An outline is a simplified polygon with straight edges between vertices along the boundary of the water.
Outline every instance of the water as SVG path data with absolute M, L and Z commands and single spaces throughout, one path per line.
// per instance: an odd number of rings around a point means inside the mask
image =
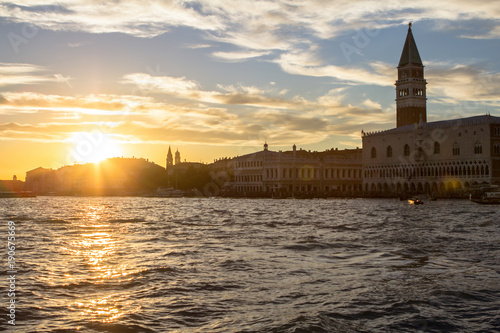
M 484 206 L 466 201 L 438 201 L 415 207 L 393 199 L 270 200 L 175 198 L 108 198 L 39 197 L 20 199 L 0 199 L 0 213 L 3 243 L 7 244 L 7 220 L 16 223 L 16 332 L 368 332 L 500 332 L 500 206 Z M 2 312 L 0 330 L 12 329 L 6 318 L 7 296 L 6 269 L 2 268 L 1 288 Z M 4 249 L 2 265 L 7 265 L 7 253 Z

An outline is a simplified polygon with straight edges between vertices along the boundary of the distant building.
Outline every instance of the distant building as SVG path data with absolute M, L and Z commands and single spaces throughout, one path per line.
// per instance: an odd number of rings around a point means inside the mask
M 212 163 L 208 165 L 209 174 L 210 178 L 210 182 L 204 186 L 204 191 L 206 195 L 225 194 L 230 194 L 234 180 L 234 158 L 223 157 L 216 160 Z
M 16 175 L 14 175 L 12 180 L 0 180 L 0 196 L 8 196 L 11 194 L 15 194 L 26 191 L 25 190 L 25 183 L 22 181 L 18 180 Z
M 170 145 L 167 155 L 167 164 L 168 186 L 177 189 L 189 190 L 196 188 L 202 187 L 207 180 L 208 176 L 208 170 L 205 164 L 197 162 L 193 162 L 181 161 L 181 156 L 178 148 L 175 153 L 175 158 L 172 157 Z
M 313 152 L 302 150 L 297 150 L 294 144 L 292 151 L 280 152 L 270 151 L 266 142 L 262 151 L 233 158 L 234 172 L 234 189 L 236 193 L 249 195 L 270 194 L 291 195 L 295 194 L 310 195 L 320 195 L 351 194 L 360 193 L 362 189 L 362 156 L 361 149 L 329 150 L 322 152 Z
M 58 187 L 58 182 L 55 170 L 40 167 L 26 172 L 26 184 L 25 186 L 26 190 L 33 192 L 37 194 L 47 194 L 52 193 L 56 191 Z
M 433 122 L 426 122 L 426 103 L 425 82 L 422 62 L 416 46 L 410 25 L 398 68 L 398 79 L 396 83 L 397 127 L 389 130 L 367 133 L 362 132 L 363 150 L 363 190 L 374 195 L 395 195 L 402 192 L 413 193 L 431 193 L 443 196 L 464 194 L 468 187 L 478 184 L 500 184 L 500 118 L 488 115 Z
M 166 185 L 167 180 L 164 168 L 144 159 L 128 158 L 111 158 L 99 163 L 76 164 L 71 166 L 65 166 L 56 170 L 50 169 L 39 168 L 26 172 L 26 189 L 37 194 L 76 195 L 123 195 L 147 193 L 156 190 L 158 186 Z

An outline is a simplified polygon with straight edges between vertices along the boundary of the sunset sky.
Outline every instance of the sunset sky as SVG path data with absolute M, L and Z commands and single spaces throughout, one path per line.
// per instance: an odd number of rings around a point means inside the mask
M 396 69 L 410 22 L 425 68 L 428 121 L 433 121 L 489 113 L 500 117 L 500 7 L 496 1 L 333 1 L 309 0 L 257 1 L 253 0 L 159 1 L 96 1 L 92 0 L 30 1 L 0 2 L 0 179 L 11 179 L 14 174 L 23 180 L 26 171 L 39 167 L 55 168 L 76 162 L 96 161 L 110 156 L 143 157 L 163 166 L 169 145 L 180 151 L 182 160 L 208 162 L 220 157 L 230 157 L 260 150 L 266 139 L 271 150 L 289 150 L 294 143 L 300 148 L 315 150 L 361 147 L 360 131 L 389 129 L 395 126 L 395 91 Z

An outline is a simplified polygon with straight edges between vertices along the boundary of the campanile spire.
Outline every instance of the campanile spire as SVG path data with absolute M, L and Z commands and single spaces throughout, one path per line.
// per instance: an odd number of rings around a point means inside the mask
M 398 78 L 396 82 L 396 99 L 397 117 L 396 122 L 398 127 L 416 123 L 419 123 L 420 119 L 426 123 L 426 81 L 424 77 L 424 68 L 412 32 L 412 23 L 409 23 L 407 35 L 398 66 Z

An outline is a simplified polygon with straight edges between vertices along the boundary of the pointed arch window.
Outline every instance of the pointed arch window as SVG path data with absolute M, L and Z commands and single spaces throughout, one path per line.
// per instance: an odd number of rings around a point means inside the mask
M 377 154 L 376 149 L 375 147 L 372 147 L 371 154 L 371 158 L 376 158 Z
M 453 145 L 452 152 L 454 156 L 456 156 L 460 155 L 460 148 L 458 144 L 459 143 L 454 143 Z
M 474 153 L 477 154 L 482 154 L 482 146 L 480 142 L 476 142 L 474 148 Z
M 387 157 L 392 157 L 392 152 L 393 154 L 392 150 L 392 146 L 389 145 L 387 148 Z
M 434 154 L 440 154 L 440 143 L 438 142 L 434 142 Z
M 494 145 L 494 150 L 493 148 L 494 154 L 500 154 L 500 144 L 499 142 L 495 142 Z
M 410 148 L 408 144 L 405 144 L 404 149 L 404 156 L 409 156 L 410 154 Z

